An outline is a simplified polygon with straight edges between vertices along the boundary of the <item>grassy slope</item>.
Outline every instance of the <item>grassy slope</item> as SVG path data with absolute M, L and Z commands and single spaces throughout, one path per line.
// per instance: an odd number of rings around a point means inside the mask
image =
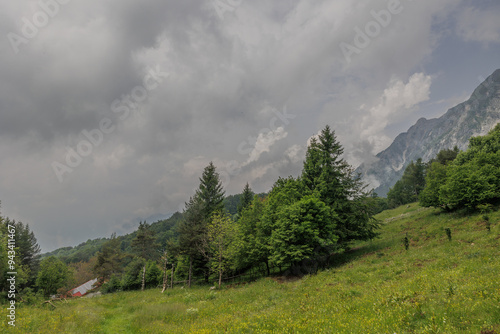
M 383 221 L 382 234 L 378 240 L 357 244 L 355 250 L 338 258 L 336 266 L 315 276 L 307 276 L 297 281 L 281 284 L 272 279 L 263 279 L 247 286 L 210 292 L 207 287 L 169 290 L 162 295 L 158 290 L 118 293 L 91 299 L 72 300 L 54 310 L 44 306 L 17 309 L 17 328 L 11 332 L 28 333 L 142 333 L 344 333 L 500 333 L 500 212 L 491 214 L 492 232 L 488 233 L 480 215 L 466 216 L 439 214 L 439 210 L 421 208 L 414 204 L 379 214 L 378 218 Z M 405 251 L 401 241 L 407 231 L 411 240 L 410 251 Z M 453 240 L 449 242 L 444 231 L 447 226 L 451 229 Z

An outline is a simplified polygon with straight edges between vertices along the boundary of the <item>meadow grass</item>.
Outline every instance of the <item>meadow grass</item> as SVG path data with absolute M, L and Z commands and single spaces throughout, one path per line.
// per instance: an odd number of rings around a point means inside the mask
M 445 214 L 436 209 L 426 209 L 413 204 L 381 213 L 377 217 L 382 223 L 381 236 L 375 240 L 356 244 L 350 252 L 336 256 L 334 266 L 316 274 L 282 284 L 272 278 L 265 278 L 244 286 L 209 291 L 207 286 L 188 289 L 175 288 L 162 294 L 157 290 L 122 292 L 89 299 L 82 298 L 59 303 L 55 309 L 49 305 L 20 307 L 17 311 L 17 326 L 9 329 L 5 320 L 2 325 L 5 332 L 20 333 L 481 333 L 485 334 L 500 333 L 500 212 L 490 213 L 491 232 L 487 231 L 482 215 Z M 409 250 L 405 250 L 402 240 L 406 234 L 410 240 Z M 445 228 L 450 228 L 452 240 L 448 240 Z

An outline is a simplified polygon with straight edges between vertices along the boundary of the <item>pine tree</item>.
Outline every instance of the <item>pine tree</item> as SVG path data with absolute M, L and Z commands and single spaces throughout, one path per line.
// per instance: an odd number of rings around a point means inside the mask
M 15 226 L 16 233 L 14 234 L 15 244 L 18 249 L 16 252 L 17 264 L 22 266 L 23 270 L 26 275 L 26 285 L 32 285 L 36 282 L 40 261 L 40 247 L 34 234 L 30 229 L 28 224 L 24 224 L 21 222 L 11 221 L 8 217 L 3 220 L 3 227 L 6 231 L 8 224 Z
M 316 137 L 312 137 L 306 153 L 306 159 L 304 162 L 302 177 L 304 183 L 311 191 L 315 191 L 318 184 L 322 169 L 321 164 L 321 150 L 318 142 Z
M 95 265 L 93 269 L 94 273 L 99 276 L 100 280 L 103 281 L 110 278 L 112 274 L 120 272 L 121 268 L 121 264 L 123 257 L 120 247 L 120 240 L 117 238 L 115 233 L 113 233 L 110 240 L 105 243 L 102 247 L 101 251 L 97 252 L 97 259 Z
M 310 190 L 323 202 L 332 209 L 338 217 L 336 232 L 339 244 L 346 245 L 354 240 L 363 240 L 370 239 L 376 236 L 377 223 L 373 218 L 373 209 L 366 199 L 368 195 L 364 190 L 365 186 L 362 182 L 359 175 L 355 175 L 354 170 L 342 157 L 344 150 L 336 138 L 335 133 L 327 124 L 316 139 L 312 139 L 307 151 L 302 176 L 303 183 Z
M 241 215 L 242 211 L 248 207 L 249 207 L 252 202 L 254 195 L 254 194 L 250 187 L 248 183 L 246 183 L 242 195 L 240 199 L 240 203 L 238 205 L 238 214 Z
M 136 235 L 131 244 L 132 249 L 136 252 L 137 255 L 146 260 L 151 260 L 155 255 L 155 249 L 157 246 L 155 239 L 151 230 L 150 229 L 150 225 L 145 222 L 140 222 Z
M 193 276 L 193 273 L 202 273 L 208 283 L 209 273 L 209 269 L 208 262 L 202 254 L 206 251 L 203 241 L 206 237 L 207 231 L 207 225 L 211 220 L 213 213 L 224 211 L 224 192 L 220 178 L 213 163 L 211 161 L 204 170 L 200 179 L 200 184 L 194 196 L 187 202 L 183 220 L 179 227 L 179 251 L 181 255 L 187 256 L 189 262 L 188 283 L 190 287 Z
M 211 161 L 208 166 L 204 170 L 202 175 L 200 179 L 200 184 L 196 194 L 203 204 L 203 208 L 204 218 L 208 221 L 213 213 L 223 211 L 224 207 L 224 193 L 221 181 L 219 175 L 216 171 L 216 168 Z

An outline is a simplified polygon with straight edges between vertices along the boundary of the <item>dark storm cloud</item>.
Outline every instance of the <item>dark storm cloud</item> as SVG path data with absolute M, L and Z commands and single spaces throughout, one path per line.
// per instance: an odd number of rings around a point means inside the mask
M 10 32 L 22 35 L 23 24 L 42 9 L 37 1 L 3 2 L 0 14 L 0 151 L 0 198 L 4 214 L 31 224 L 44 250 L 81 242 L 91 237 L 127 232 L 136 227 L 136 218 L 177 211 L 194 191 L 204 167 L 212 160 L 227 181 L 227 194 L 239 192 L 248 181 L 257 192 L 268 191 L 278 176 L 297 175 L 301 170 L 307 139 L 326 124 L 331 124 L 352 160 L 369 158 L 375 143 L 388 138 L 384 127 L 404 111 L 416 118 L 419 98 L 412 110 L 383 102 L 387 90 L 397 92 L 405 102 L 405 91 L 390 88 L 406 86 L 414 73 L 428 79 L 425 68 L 444 33 L 433 29 L 437 23 L 447 23 L 454 28 L 456 12 L 467 17 L 463 24 L 445 33 L 469 41 L 486 38 L 482 31 L 492 31 L 483 42 L 495 53 L 494 37 L 498 29 L 494 20 L 480 21 L 481 13 L 460 4 L 460 0 L 400 2 L 404 8 L 373 40 L 347 63 L 339 44 L 354 43 L 356 27 L 364 28 L 373 18 L 371 11 L 387 10 L 388 1 L 312 1 L 300 0 L 274 1 L 245 1 L 219 16 L 211 0 L 166 1 L 150 0 L 141 2 L 129 0 L 85 1 L 74 0 L 60 6 L 56 14 L 15 52 L 7 36 Z M 112 127 L 76 165 L 67 167 L 60 181 L 53 169 L 54 162 L 67 165 L 68 150 L 78 151 L 79 144 L 89 140 L 81 131 L 98 131 L 103 119 L 108 119 Z M 126 116 L 112 108 L 142 89 L 147 93 Z M 157 86 L 146 90 L 144 80 L 152 70 L 162 73 Z M 285 109 L 296 117 L 285 122 L 276 119 Z M 371 128 L 372 142 L 360 141 L 359 134 Z M 427 93 L 429 85 L 411 85 L 411 92 Z M 464 59 L 478 50 L 468 44 Z

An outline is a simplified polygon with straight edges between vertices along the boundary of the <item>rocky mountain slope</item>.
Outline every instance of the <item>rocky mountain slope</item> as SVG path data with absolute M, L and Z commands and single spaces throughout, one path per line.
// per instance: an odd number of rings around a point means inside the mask
M 357 170 L 380 196 L 385 196 L 389 190 L 402 175 L 403 171 L 410 162 L 421 157 L 425 163 L 435 157 L 438 152 L 443 149 L 450 149 L 456 146 L 462 150 L 466 149 L 470 138 L 474 136 L 485 135 L 500 121 L 500 69 L 498 69 L 482 83 L 473 93 L 470 99 L 448 110 L 444 115 L 439 118 L 428 120 L 424 118 L 419 119 L 408 131 L 399 135 L 387 149 L 377 154 L 377 161 L 368 165 L 363 163 Z

